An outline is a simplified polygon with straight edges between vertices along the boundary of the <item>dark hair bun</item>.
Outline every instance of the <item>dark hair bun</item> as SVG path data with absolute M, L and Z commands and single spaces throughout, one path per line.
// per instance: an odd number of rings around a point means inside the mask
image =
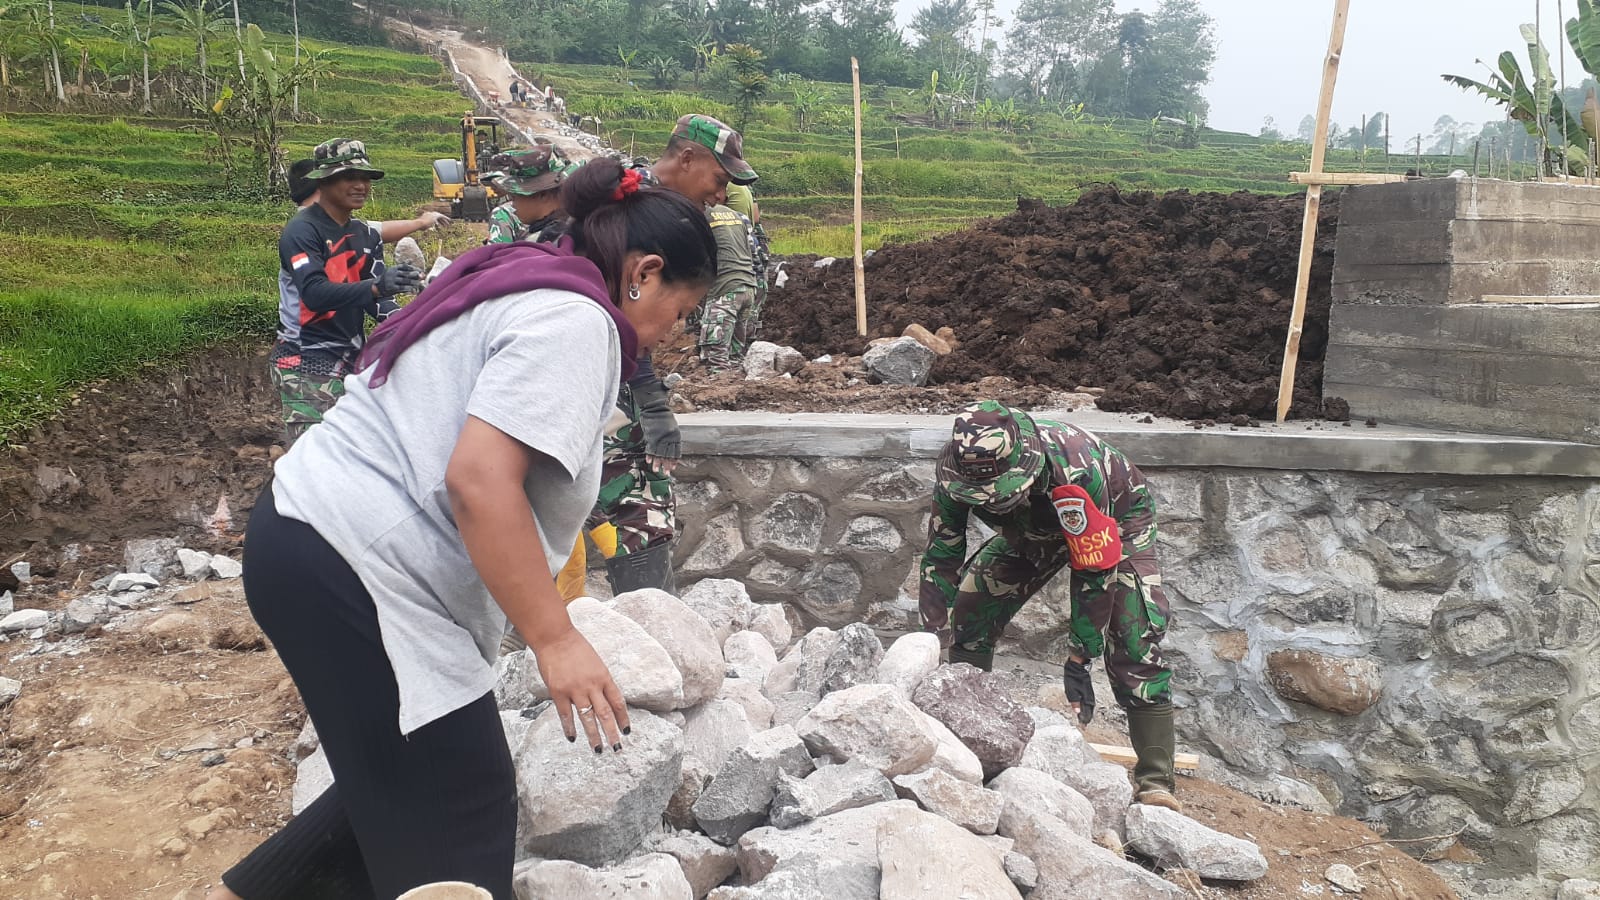
M 571 216 L 581 222 L 603 207 L 616 203 L 615 194 L 621 182 L 623 168 L 616 160 L 606 157 L 599 157 L 583 165 L 565 179 L 561 187 L 560 200 L 562 208 Z

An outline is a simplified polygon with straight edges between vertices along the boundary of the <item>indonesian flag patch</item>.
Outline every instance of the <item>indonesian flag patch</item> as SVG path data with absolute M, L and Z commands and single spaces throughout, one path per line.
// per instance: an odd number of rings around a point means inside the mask
M 309 263 L 309 256 L 305 253 L 301 253 L 291 257 L 291 265 L 294 270 L 298 270 Z
M 1113 568 L 1122 562 L 1122 550 L 1119 527 L 1115 519 L 1101 512 L 1086 490 L 1076 484 L 1053 488 L 1051 496 L 1069 549 L 1072 569 L 1083 571 L 1101 571 Z

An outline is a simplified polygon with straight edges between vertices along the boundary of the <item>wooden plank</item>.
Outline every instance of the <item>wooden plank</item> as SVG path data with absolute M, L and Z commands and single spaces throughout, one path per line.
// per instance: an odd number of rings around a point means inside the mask
M 1277 422 L 1285 421 L 1292 401 L 1301 339 L 1308 296 L 1322 186 L 1314 184 L 1308 188 L 1304 215 L 1296 289 L 1281 373 L 1277 409 Z M 1325 63 L 1309 171 L 1318 176 L 1323 173 L 1333 97 L 1348 18 L 1349 0 L 1335 0 L 1335 11 Z
M 856 315 L 858 335 L 865 337 L 867 333 L 867 317 L 862 229 L 863 225 L 863 166 L 862 143 L 862 109 L 859 64 L 856 58 L 852 56 L 851 63 L 852 69 L 855 134 L 854 209 L 854 264 Z
M 1305 185 L 1334 186 L 1353 186 L 1401 183 L 1408 180 L 1407 176 L 1400 174 L 1368 173 L 1326 173 L 1292 172 L 1288 179 L 1293 183 Z
M 1600 304 L 1600 295 L 1537 296 L 1499 295 L 1485 295 L 1480 298 L 1480 302 L 1488 304 L 1543 305 L 1563 305 Z
M 1097 752 L 1104 760 L 1117 763 L 1131 765 L 1137 761 L 1137 757 L 1134 751 L 1128 747 L 1095 743 L 1090 742 L 1089 746 Z M 1178 771 L 1193 773 L 1198 771 L 1199 763 L 1199 758 L 1195 753 L 1175 753 L 1174 768 Z

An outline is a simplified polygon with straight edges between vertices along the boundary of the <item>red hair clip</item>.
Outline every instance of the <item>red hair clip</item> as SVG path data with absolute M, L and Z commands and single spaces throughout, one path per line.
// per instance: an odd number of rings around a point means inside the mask
M 612 200 L 621 202 L 627 196 L 637 192 L 640 188 L 641 180 L 640 173 L 635 169 L 627 169 L 622 172 L 618 188 L 612 193 Z

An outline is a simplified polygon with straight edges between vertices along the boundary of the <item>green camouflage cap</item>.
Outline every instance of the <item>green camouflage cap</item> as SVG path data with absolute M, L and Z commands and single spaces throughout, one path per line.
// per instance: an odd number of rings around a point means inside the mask
M 759 177 L 742 156 L 742 139 L 740 133 L 712 117 L 691 113 L 680 118 L 677 123 L 672 136 L 699 144 L 711 150 L 734 184 L 747 185 L 755 182 Z
M 304 177 L 314 180 L 326 179 L 349 171 L 362 172 L 374 180 L 384 178 L 384 172 L 371 166 L 363 141 L 339 138 L 325 142 L 316 147 L 313 153 L 315 167 Z
M 541 145 L 534 148 L 500 153 L 491 158 L 487 164 L 484 180 L 492 180 L 492 185 L 498 192 L 527 196 L 534 195 L 558 188 L 575 166 L 551 146 Z
M 1027 490 L 1043 469 L 1044 452 L 1035 423 L 1028 415 L 991 399 L 967 407 L 955 418 L 951 437 L 939 459 L 937 475 L 941 487 L 954 499 L 972 505 L 990 505 L 1004 502 Z

